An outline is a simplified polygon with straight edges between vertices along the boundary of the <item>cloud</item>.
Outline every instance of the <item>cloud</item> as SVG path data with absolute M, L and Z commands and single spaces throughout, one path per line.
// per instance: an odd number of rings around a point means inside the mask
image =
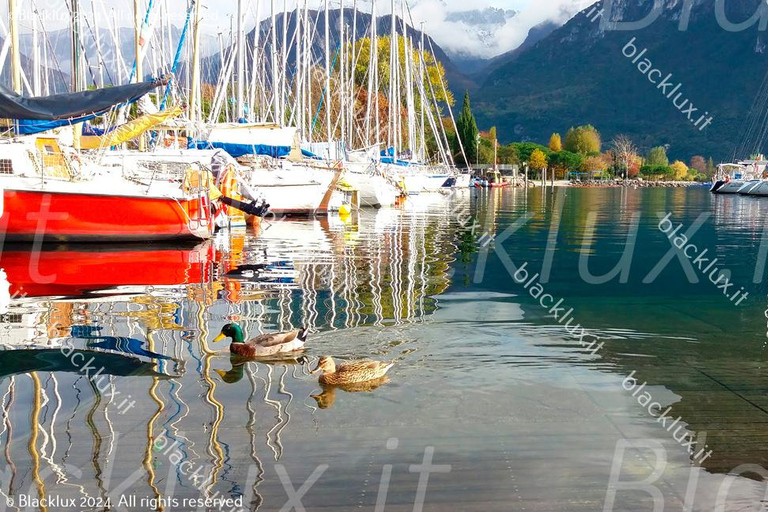
M 503 24 L 491 26 L 480 26 L 460 20 L 456 13 L 468 12 L 467 2 L 463 0 L 420 0 L 411 6 L 415 24 L 426 20 L 425 30 L 448 54 L 469 57 L 490 58 L 514 49 L 522 44 L 531 28 L 545 21 L 563 23 L 594 2 L 587 0 L 576 0 L 480 1 L 472 3 L 473 10 L 492 7 L 519 11 L 517 15 L 509 18 Z

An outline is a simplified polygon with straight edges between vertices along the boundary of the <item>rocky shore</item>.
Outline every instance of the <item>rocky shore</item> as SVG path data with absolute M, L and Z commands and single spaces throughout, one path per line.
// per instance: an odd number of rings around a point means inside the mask
M 669 188 L 681 188 L 699 186 L 705 185 L 699 182 L 683 181 L 650 181 L 633 179 L 631 180 L 594 180 L 584 181 L 574 180 L 570 182 L 570 187 L 591 188 L 608 188 L 612 187 L 639 188 L 652 188 L 656 187 Z

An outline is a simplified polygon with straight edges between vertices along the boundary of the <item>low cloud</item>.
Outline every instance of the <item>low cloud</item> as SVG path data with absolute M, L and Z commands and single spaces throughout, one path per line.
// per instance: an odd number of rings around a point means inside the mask
M 490 27 L 476 25 L 460 20 L 456 13 L 467 12 L 467 3 L 463 0 L 420 0 L 412 6 L 412 13 L 415 24 L 426 20 L 425 30 L 445 51 L 454 56 L 490 58 L 514 49 L 523 43 L 532 27 L 547 21 L 563 24 L 577 13 L 594 2 L 586 0 L 529 0 L 524 2 L 504 1 L 472 3 L 473 10 L 489 7 L 519 11 L 517 15 L 508 19 L 502 24 Z

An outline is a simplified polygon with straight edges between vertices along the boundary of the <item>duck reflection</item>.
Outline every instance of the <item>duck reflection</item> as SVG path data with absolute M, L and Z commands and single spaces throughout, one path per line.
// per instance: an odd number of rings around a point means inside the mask
M 242 380 L 245 375 L 245 370 L 248 363 L 254 360 L 242 357 L 235 354 L 231 354 L 230 359 L 231 368 L 227 371 L 221 370 L 214 370 L 226 384 L 234 384 Z M 259 359 L 258 362 L 272 366 L 305 366 L 309 363 L 309 359 L 305 356 L 292 357 L 291 356 L 281 357 L 265 358 Z
M 389 378 L 385 376 L 376 379 L 362 382 L 334 385 L 319 383 L 322 389 L 322 393 L 310 397 L 316 400 L 319 409 L 330 409 L 335 405 L 337 394 L 337 389 L 350 393 L 365 392 L 372 392 L 389 382 Z

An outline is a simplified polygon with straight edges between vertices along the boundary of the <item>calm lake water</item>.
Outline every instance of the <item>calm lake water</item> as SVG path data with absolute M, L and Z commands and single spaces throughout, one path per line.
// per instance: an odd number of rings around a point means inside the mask
M 705 188 L 687 189 L 590 189 L 461 191 L 453 195 L 413 197 L 402 209 L 361 212 L 350 217 L 276 222 L 196 246 L 51 247 L 39 254 L 6 244 L 0 260 L 14 297 L 0 324 L 0 510 L 20 510 L 41 496 L 60 500 L 30 510 L 106 510 L 148 510 L 161 497 L 167 510 L 220 510 L 187 501 L 202 498 L 242 498 L 248 510 L 414 511 L 503 511 L 653 510 L 653 496 L 674 510 L 764 510 L 768 461 L 768 388 L 766 308 L 768 199 L 711 196 Z M 307 325 L 312 331 L 303 359 L 263 362 L 230 359 L 227 342 L 211 342 L 227 322 L 240 322 L 249 336 Z M 387 381 L 364 389 L 321 389 L 308 371 L 322 355 L 397 361 Z M 658 224 L 668 212 L 699 253 L 704 252 L 729 279 L 728 298 L 690 259 L 676 255 Z M 571 310 L 569 330 L 540 303 L 545 293 Z M 667 429 L 639 398 L 646 393 L 670 418 Z M 266 262 L 270 267 L 255 277 L 231 272 L 239 265 Z M 729 298 L 742 288 L 749 294 L 738 306 Z M 521 267 L 530 278 L 519 284 L 512 276 Z M 588 333 L 581 343 L 577 324 Z

